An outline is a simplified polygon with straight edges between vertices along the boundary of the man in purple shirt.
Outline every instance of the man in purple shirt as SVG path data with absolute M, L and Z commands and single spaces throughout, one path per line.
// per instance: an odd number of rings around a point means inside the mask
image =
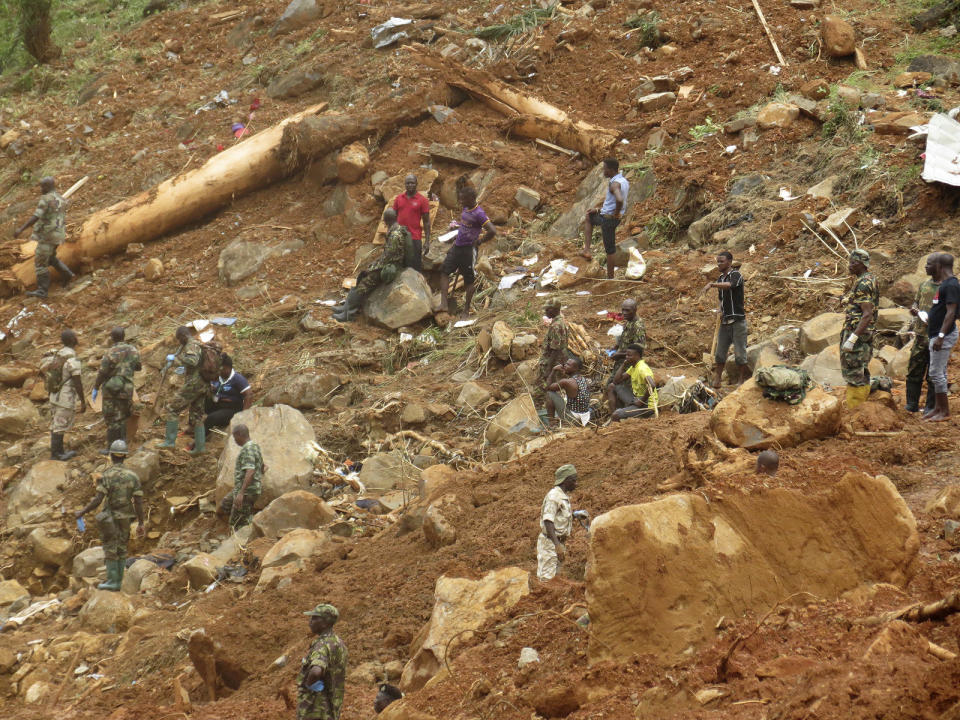
M 440 312 L 448 313 L 449 274 L 459 271 L 464 280 L 465 293 L 464 308 L 460 318 L 466 319 L 469 315 L 471 304 L 475 289 L 475 275 L 474 266 L 476 255 L 476 247 L 496 236 L 496 230 L 484 211 L 478 204 L 476 190 L 468 185 L 460 191 L 460 201 L 463 208 L 461 215 L 458 233 L 453 245 L 447 253 L 442 266 L 440 284 L 441 301 Z

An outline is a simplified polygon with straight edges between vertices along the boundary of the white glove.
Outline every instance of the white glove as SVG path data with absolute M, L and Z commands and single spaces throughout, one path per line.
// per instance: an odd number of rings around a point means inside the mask
M 859 338 L 855 333 L 851 333 L 841 347 L 842 350 L 846 352 L 853 352 L 855 345 Z

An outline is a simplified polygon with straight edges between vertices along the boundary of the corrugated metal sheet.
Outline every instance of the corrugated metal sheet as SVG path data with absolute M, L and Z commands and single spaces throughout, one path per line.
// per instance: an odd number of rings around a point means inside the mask
M 955 186 L 960 186 L 960 123 L 944 114 L 936 114 L 930 120 L 926 147 L 925 162 L 922 177 L 927 182 L 940 182 Z

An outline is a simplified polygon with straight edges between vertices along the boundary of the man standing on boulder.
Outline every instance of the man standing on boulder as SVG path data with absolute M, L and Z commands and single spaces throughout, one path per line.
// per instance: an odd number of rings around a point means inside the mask
M 310 617 L 309 628 L 317 637 L 303 659 L 297 678 L 297 720 L 339 720 L 344 698 L 344 685 L 348 654 L 344 643 L 332 629 L 339 618 L 338 610 L 331 604 L 319 604 L 313 610 L 303 613 Z
M 461 314 L 462 319 L 468 318 L 475 288 L 475 266 L 477 249 L 479 245 L 496 237 L 496 230 L 484 211 L 478 204 L 476 190 L 470 186 L 466 186 L 460 192 L 459 197 L 462 207 L 458 232 L 453 245 L 447 253 L 441 268 L 440 291 L 441 299 L 439 312 L 448 313 L 449 276 L 458 271 L 463 278 L 465 291 L 464 308 Z
M 910 353 L 906 378 L 906 403 L 905 408 L 907 412 L 918 412 L 920 399 L 925 379 L 928 387 L 924 413 L 932 412 L 935 406 L 935 392 L 928 373 L 930 356 L 929 349 L 928 321 L 933 299 L 940 285 L 930 276 L 922 282 L 917 290 L 915 300 L 910 310 L 914 318 L 911 328 L 914 338 Z M 928 256 L 925 269 L 928 275 L 933 276 L 937 253 Z
M 79 399 L 81 413 L 85 412 L 87 408 L 81 377 L 81 364 L 75 349 L 78 343 L 76 333 L 70 329 L 66 329 L 61 332 L 60 339 L 63 347 L 51 358 L 42 363 L 41 367 L 46 377 L 46 388 L 49 393 L 49 400 L 52 410 L 51 435 L 51 459 L 66 461 L 77 455 L 76 451 L 64 451 L 64 434 L 73 427 L 76 414 L 76 404 Z
M 415 264 L 410 266 L 422 273 L 422 259 L 429 250 L 431 236 L 430 205 L 429 200 L 422 194 L 416 191 L 418 183 L 416 175 L 410 174 L 405 177 L 405 192 L 398 195 L 394 200 L 392 207 L 397 214 L 397 222 L 409 231 L 415 251 Z
M 266 468 L 259 445 L 251 440 L 247 425 L 239 424 L 233 428 L 233 439 L 241 449 L 235 461 L 234 489 L 221 500 L 220 513 L 229 516 L 229 524 L 234 530 L 250 523 L 256 503 L 262 492 L 262 478 Z
M 573 464 L 565 464 L 556 469 L 554 487 L 547 493 L 542 504 L 540 520 L 540 532 L 537 542 L 537 577 L 542 583 L 554 578 L 565 555 L 565 542 L 571 533 L 573 526 L 573 516 L 569 496 L 576 488 L 578 480 L 577 470 Z
M 934 411 L 924 416 L 925 420 L 935 422 L 946 421 L 950 416 L 948 396 L 947 367 L 952 349 L 958 340 L 957 311 L 960 301 L 960 284 L 953 274 L 954 257 L 948 253 L 939 253 L 933 266 L 928 262 L 928 272 L 940 285 L 932 301 L 928 326 L 930 354 L 930 376 L 936 395 Z
M 717 280 L 708 284 L 707 288 L 717 288 L 720 314 L 720 324 L 718 329 L 714 365 L 713 387 L 717 388 L 721 386 L 723 372 L 731 344 L 733 345 L 735 361 L 738 367 L 738 384 L 742 384 L 751 375 L 747 357 L 747 342 L 748 332 L 744 307 L 744 280 L 739 270 L 732 267 L 733 257 L 732 253 L 726 250 L 717 255 L 717 266 L 720 274 Z
M 561 313 L 561 302 L 556 298 L 551 298 L 544 304 L 544 314 L 550 321 L 542 346 L 542 352 L 538 367 L 539 390 L 543 390 L 547 383 L 547 379 L 554 367 L 563 364 L 567 359 L 567 351 L 569 331 L 564 318 Z
M 48 176 L 41 179 L 40 186 L 42 195 L 34 215 L 12 234 L 15 239 L 26 229 L 36 224 L 30 239 L 37 242 L 34 257 L 35 271 L 37 282 L 37 289 L 26 293 L 26 295 L 43 298 L 47 297 L 51 281 L 48 267 L 53 266 L 63 277 L 65 286 L 76 276 L 56 255 L 57 247 L 66 239 L 65 226 L 65 216 L 67 201 L 55 190 L 55 178 Z
M 135 512 L 138 523 L 137 533 L 139 538 L 145 537 L 145 524 L 142 500 L 143 496 L 138 475 L 122 465 L 129 452 L 125 441 L 118 439 L 113 441 L 109 449 L 112 466 L 104 471 L 96 486 L 96 494 L 87 506 L 75 513 L 77 519 L 98 507 L 106 499 L 104 509 L 96 515 L 105 557 L 107 581 L 99 585 L 98 589 L 120 591 L 125 566 L 131 521 Z
M 125 329 L 119 326 L 113 328 L 109 334 L 112 346 L 102 359 L 100 370 L 95 380 L 92 396 L 93 401 L 103 388 L 102 412 L 107 429 L 107 438 L 106 449 L 99 451 L 104 455 L 109 454 L 109 449 L 113 441 L 118 439 L 127 440 L 126 431 L 126 423 L 132 412 L 134 385 L 133 380 L 135 372 L 142 369 L 140 354 L 136 347 L 125 342 Z
M 608 158 L 603 161 L 603 176 L 608 179 L 607 189 L 603 203 L 599 208 L 592 208 L 586 214 L 583 222 L 584 248 L 580 255 L 588 259 L 592 258 L 591 246 L 594 227 L 600 226 L 606 258 L 606 270 L 608 279 L 614 278 L 614 255 L 617 251 L 616 238 L 616 229 L 623 217 L 629 193 L 629 183 L 619 171 L 619 161 L 614 158 Z
M 184 369 L 185 379 L 180 391 L 166 405 L 167 415 L 164 441 L 158 445 L 162 448 L 174 448 L 179 426 L 179 415 L 189 407 L 189 423 L 194 427 L 194 448 L 190 451 L 194 456 L 203 453 L 205 449 L 205 431 L 204 422 L 205 402 L 210 392 L 210 385 L 200 374 L 200 364 L 203 351 L 199 342 L 194 339 L 190 327 L 182 326 L 176 330 L 175 337 L 180 346 L 176 353 L 167 356 L 168 367 L 177 362 Z
M 381 256 L 366 269 L 359 274 L 354 288 L 350 290 L 344 302 L 334 310 L 332 317 L 339 322 L 353 321 L 367 298 L 379 285 L 391 283 L 404 267 L 406 244 L 410 238 L 409 230 L 397 222 L 397 213 L 392 207 L 383 212 L 383 220 L 387 227 L 387 232 L 384 246 Z
M 846 384 L 846 401 L 848 408 L 853 409 L 866 400 L 870 391 L 870 377 L 868 366 L 872 356 L 872 341 L 876 323 L 876 310 L 879 304 L 878 284 L 875 276 L 869 272 L 870 256 L 865 249 L 855 249 L 850 253 L 848 267 L 850 274 L 856 277 L 852 289 L 846 297 L 846 315 L 841 337 L 840 356 L 841 371 Z

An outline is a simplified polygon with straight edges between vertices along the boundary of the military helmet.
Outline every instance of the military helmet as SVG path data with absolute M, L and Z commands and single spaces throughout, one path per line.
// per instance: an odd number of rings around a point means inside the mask
M 110 446 L 109 451 L 111 455 L 120 455 L 124 456 L 128 455 L 128 449 L 127 445 L 125 441 L 121 439 L 116 439 Z

